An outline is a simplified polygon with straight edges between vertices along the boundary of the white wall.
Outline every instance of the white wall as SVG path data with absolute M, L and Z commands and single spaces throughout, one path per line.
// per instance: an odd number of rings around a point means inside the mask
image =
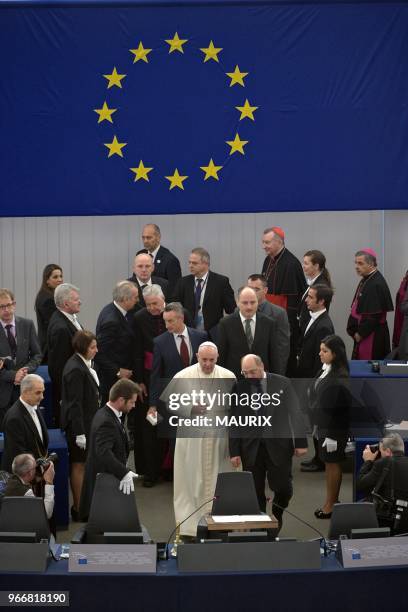
M 186 263 L 191 247 L 203 246 L 210 252 L 212 269 L 228 275 L 234 290 L 243 284 L 250 273 L 260 272 L 264 256 L 260 244 L 263 228 L 278 224 L 286 230 L 286 246 L 300 258 L 306 250 L 317 248 L 325 253 L 336 291 L 331 313 L 336 330 L 346 340 L 345 327 L 351 300 L 358 280 L 354 272 L 353 257 L 355 250 L 370 246 L 379 254 L 379 266 L 387 278 L 393 297 L 408 266 L 408 211 L 349 211 L 344 212 L 216 214 L 212 215 L 171 215 L 151 217 L 142 216 L 18 218 L 0 218 L 0 287 L 11 287 L 16 293 L 18 314 L 35 319 L 33 303 L 41 281 L 42 268 L 48 263 L 56 263 L 62 266 L 65 280 L 80 286 L 83 303 L 80 320 L 87 328 L 94 329 L 98 313 L 103 306 L 111 300 L 111 292 L 115 282 L 130 275 L 133 256 L 142 245 L 140 237 L 143 224 L 154 221 L 161 227 L 163 244 L 179 256 L 184 274 L 188 272 Z M 390 329 L 394 318 L 389 316 Z

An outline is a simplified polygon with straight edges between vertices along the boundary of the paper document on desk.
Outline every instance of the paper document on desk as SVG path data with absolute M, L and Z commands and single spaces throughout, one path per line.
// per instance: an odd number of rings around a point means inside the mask
M 273 520 L 266 514 L 259 514 L 257 515 L 212 515 L 213 521 L 217 523 L 233 523 L 254 522 L 258 522 L 262 521 L 263 522 Z

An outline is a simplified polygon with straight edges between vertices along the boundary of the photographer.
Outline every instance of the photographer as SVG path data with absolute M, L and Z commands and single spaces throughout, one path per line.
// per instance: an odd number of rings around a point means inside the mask
M 12 463 L 12 475 L 9 479 L 3 496 L 20 496 L 31 497 L 35 496 L 33 489 L 33 485 L 40 481 L 44 481 L 44 502 L 47 518 L 50 519 L 53 513 L 54 505 L 54 465 L 52 461 L 38 466 L 34 456 L 30 454 L 20 454 L 15 457 Z
M 378 450 L 374 447 L 366 446 L 363 452 L 364 463 L 361 468 L 356 483 L 356 490 L 365 494 L 369 500 L 375 503 L 379 522 L 385 526 L 389 523 L 397 499 L 408 500 L 408 458 L 404 454 L 404 441 L 398 433 L 390 433 L 381 440 L 378 446 Z

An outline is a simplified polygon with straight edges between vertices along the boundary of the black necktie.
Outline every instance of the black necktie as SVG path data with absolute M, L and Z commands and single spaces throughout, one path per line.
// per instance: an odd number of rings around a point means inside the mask
M 202 290 L 202 287 L 203 279 L 198 277 L 196 284 L 194 296 L 195 300 L 195 323 L 197 323 L 197 319 L 199 310 L 200 310 L 200 306 Z
M 7 337 L 8 342 L 10 347 L 11 356 L 13 360 L 16 358 L 17 346 L 15 338 L 11 330 L 13 325 L 9 324 L 5 326 Z
M 251 349 L 253 344 L 253 337 L 251 327 L 251 319 L 245 319 L 245 334 L 247 339 L 248 345 L 250 350 Z

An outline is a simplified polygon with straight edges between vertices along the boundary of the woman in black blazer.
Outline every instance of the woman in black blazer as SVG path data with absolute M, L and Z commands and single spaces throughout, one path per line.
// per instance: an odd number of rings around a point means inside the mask
M 56 308 L 54 300 L 54 294 L 55 288 L 63 282 L 63 272 L 61 267 L 55 264 L 48 264 L 43 271 L 42 285 L 36 297 L 35 304 L 35 308 L 37 319 L 38 336 L 43 356 L 42 364 L 47 364 L 48 360 L 47 341 L 47 331 L 50 319 Z
M 317 428 L 318 447 L 319 457 L 325 463 L 326 483 L 326 499 L 322 507 L 315 511 L 316 518 L 327 519 L 331 517 L 333 506 L 337 503 L 342 480 L 342 470 L 341 463 L 345 458 L 345 449 L 348 437 L 351 401 L 351 394 L 349 388 L 349 368 L 345 345 L 342 339 L 336 335 L 330 335 L 323 339 L 320 346 L 320 356 L 323 366 L 309 389 L 309 400 L 314 422 Z
M 67 362 L 64 368 L 62 380 L 61 427 L 65 432 L 69 451 L 70 471 L 70 482 L 73 498 L 73 505 L 71 509 L 72 520 L 78 520 L 78 512 L 85 467 L 87 442 L 93 417 L 100 405 L 98 376 L 92 366 L 92 362 L 97 352 L 97 344 L 95 335 L 91 331 L 81 330 L 75 333 L 72 343 L 75 353 Z

